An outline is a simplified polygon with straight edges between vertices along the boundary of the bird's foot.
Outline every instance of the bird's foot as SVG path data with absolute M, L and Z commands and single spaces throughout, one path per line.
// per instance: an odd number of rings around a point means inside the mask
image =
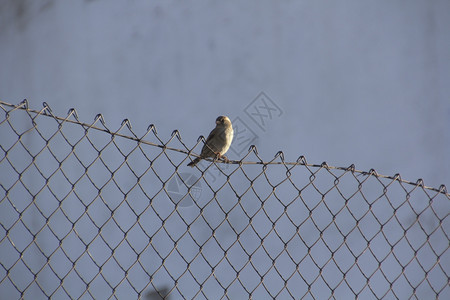
M 222 155 L 218 152 L 219 153 L 215 153 L 214 161 L 221 160 L 227 163 L 228 162 L 229 162 L 228 158 L 226 156 Z
M 220 159 L 221 157 L 220 153 L 218 151 L 217 153 L 213 153 L 215 154 L 214 159 L 214 161 L 216 161 Z

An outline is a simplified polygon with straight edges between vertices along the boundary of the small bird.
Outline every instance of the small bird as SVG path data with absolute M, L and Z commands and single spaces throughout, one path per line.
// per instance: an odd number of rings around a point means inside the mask
M 234 133 L 230 119 L 226 116 L 219 116 L 216 120 L 216 127 L 211 131 L 201 152 L 200 157 L 195 159 L 187 165 L 193 167 L 202 159 L 210 157 L 222 158 L 227 159 L 224 155 L 228 150 L 232 142 Z

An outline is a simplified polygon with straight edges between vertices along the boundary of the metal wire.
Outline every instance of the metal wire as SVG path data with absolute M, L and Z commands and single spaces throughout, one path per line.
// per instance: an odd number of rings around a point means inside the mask
M 123 298 L 210 299 L 278 298 L 283 299 L 346 299 L 350 298 L 373 299 L 415 299 L 450 298 L 449 276 L 450 272 L 449 230 L 450 196 L 444 185 L 438 188 L 427 187 L 421 179 L 416 182 L 405 181 L 397 174 L 393 176 L 380 175 L 375 170 L 361 171 L 352 166 L 338 167 L 310 164 L 302 156 L 295 162 L 286 162 L 281 151 L 270 161 L 263 161 L 254 145 L 241 160 L 226 162 L 207 160 L 193 169 L 185 167 L 205 141 L 201 137 L 193 147 L 186 146 L 177 130 L 166 142 L 160 138 L 154 125 L 150 125 L 144 135 L 136 135 L 129 120 L 124 120 L 118 130 L 112 131 L 106 125 L 102 115 L 97 115 L 91 124 L 81 122 L 75 109 L 71 109 L 66 117 L 56 117 L 46 103 L 41 110 L 34 110 L 24 101 L 17 105 L 1 102 L 0 138 L 0 294 L 2 299 L 36 298 L 74 299 Z

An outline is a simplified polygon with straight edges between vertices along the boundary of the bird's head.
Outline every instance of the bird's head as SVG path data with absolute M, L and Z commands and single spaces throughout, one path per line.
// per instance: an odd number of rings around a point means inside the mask
M 216 120 L 216 124 L 219 125 L 229 125 L 227 124 L 231 125 L 231 123 L 230 119 L 226 116 L 219 116 Z

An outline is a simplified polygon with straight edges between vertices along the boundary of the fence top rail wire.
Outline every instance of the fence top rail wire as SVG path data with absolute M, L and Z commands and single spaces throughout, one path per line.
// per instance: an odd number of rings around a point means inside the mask
M 23 110 L 36 115 L 32 118 L 34 127 L 34 119 L 39 116 L 49 117 L 61 122 L 59 126 L 65 123 L 77 124 L 86 129 L 91 129 L 107 133 L 111 135 L 138 142 L 138 143 L 160 148 L 185 154 L 196 157 L 200 156 L 190 151 L 171 147 L 158 138 L 162 144 L 157 144 L 143 139 L 152 131 L 157 137 L 157 130 L 155 124 L 150 124 L 147 128 L 147 130 L 143 136 L 139 137 L 132 131 L 132 126 L 129 119 L 124 119 L 121 123 L 120 128 L 116 131 L 111 131 L 107 126 L 103 115 L 100 113 L 96 115 L 92 123 L 86 123 L 79 120 L 78 114 L 75 108 L 70 108 L 65 118 L 54 115 L 49 105 L 45 102 L 42 103 L 43 107 L 41 110 L 37 110 L 29 108 L 29 102 L 25 99 L 18 104 L 12 104 L 0 100 L 0 106 L 6 114 L 6 120 L 10 112 L 17 110 Z M 230 160 L 222 163 L 245 165 L 280 165 L 291 166 L 302 165 L 308 168 L 324 168 L 328 170 L 338 170 L 355 173 L 359 176 L 360 175 L 372 176 L 376 178 L 381 178 L 419 187 L 425 190 L 428 190 L 443 194 L 450 199 L 450 193 L 448 193 L 445 184 L 441 184 L 439 188 L 430 187 L 425 185 L 423 179 L 420 178 L 415 182 L 402 179 L 400 174 L 390 175 L 386 175 L 380 174 L 373 168 L 368 171 L 357 170 L 354 164 L 347 167 L 330 166 L 325 161 L 320 164 L 309 164 L 304 156 L 299 156 L 297 160 L 293 162 L 288 162 L 284 160 L 284 155 L 283 151 L 277 152 L 272 160 L 268 161 L 263 161 L 258 154 L 257 146 L 251 145 L 246 155 L 240 160 Z M 183 144 L 180 132 L 177 130 L 173 130 L 171 138 L 169 142 L 175 137 Z M 252 152 L 260 161 L 244 161 Z M 119 132 L 126 126 L 133 136 L 127 135 Z M 197 142 L 205 142 L 204 136 L 200 136 Z M 98 127 L 99 122 L 103 127 Z M 6 107 L 12 108 L 9 111 Z M 204 160 L 213 161 L 207 158 Z M 280 161 L 275 161 L 279 158 Z

